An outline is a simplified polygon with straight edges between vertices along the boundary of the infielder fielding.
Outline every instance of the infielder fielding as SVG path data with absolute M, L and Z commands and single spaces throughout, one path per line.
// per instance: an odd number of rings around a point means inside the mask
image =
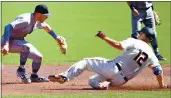
M 47 6 L 45 5 L 37 5 L 35 8 L 35 9 L 34 13 L 25 13 L 18 16 L 10 23 L 6 25 L 4 31 L 4 35 L 2 36 L 2 40 L 1 44 L 2 48 L 2 54 L 5 55 L 9 53 L 7 52 L 14 53 L 19 53 L 20 55 L 20 65 L 17 70 L 17 75 L 21 78 L 22 82 L 26 83 L 37 82 L 47 82 L 49 81 L 47 78 L 39 76 L 37 73 L 39 71 L 41 64 L 43 56 L 42 55 L 35 47 L 24 39 L 27 35 L 27 34 L 31 34 L 35 29 L 43 29 L 49 34 L 53 37 L 58 44 L 63 54 L 66 54 L 67 50 L 67 45 L 64 38 L 62 36 L 56 35 L 56 34 L 47 23 L 43 22 L 49 17 L 50 14 Z M 25 66 L 27 59 L 28 58 L 29 58 L 33 60 L 32 63 L 32 73 L 29 79 L 28 76 L 27 77 Z
M 138 32 L 136 32 L 141 30 L 141 25 L 143 22 L 145 26 L 151 28 L 156 29 L 155 25 L 159 25 L 161 23 L 159 18 L 155 11 L 154 12 L 154 8 L 153 5 L 151 1 L 131 1 L 127 2 L 132 12 L 131 17 L 132 15 L 132 35 L 131 35 L 132 37 L 137 39 L 138 37 Z M 165 58 L 161 56 L 159 52 L 157 38 L 156 39 L 157 35 L 156 30 L 155 31 L 155 36 L 151 42 L 151 44 L 153 48 L 155 54 L 159 61 L 160 60 L 166 60 Z
M 111 87 L 120 86 L 124 84 L 129 80 L 133 78 L 138 74 L 144 69 L 147 67 L 151 68 L 158 81 L 159 85 L 160 88 L 164 88 L 168 87 L 164 84 L 163 77 L 163 73 L 161 65 L 160 65 L 158 60 L 153 52 L 151 48 L 148 44 L 155 38 L 155 32 L 152 28 L 146 27 L 145 27 L 141 29 L 139 38 L 138 39 L 130 38 L 127 39 L 123 41 L 119 42 L 108 37 L 102 32 L 100 30 L 99 33 L 95 36 L 97 36 L 105 41 L 111 46 L 119 50 L 123 50 L 123 54 L 122 54 L 114 59 L 113 60 L 109 60 L 104 58 L 99 57 L 91 58 L 86 58 L 72 65 L 69 69 L 64 72 L 59 74 L 60 75 L 49 75 L 48 79 L 53 82 L 65 83 L 66 82 L 72 80 L 76 77 L 80 75 L 82 72 L 86 70 L 91 71 L 97 73 L 97 75 L 91 76 L 89 79 L 89 84 L 92 88 L 99 89 L 107 89 Z

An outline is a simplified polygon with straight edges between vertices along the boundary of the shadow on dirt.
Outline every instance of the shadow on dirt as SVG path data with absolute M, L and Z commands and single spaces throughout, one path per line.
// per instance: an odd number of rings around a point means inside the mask
M 51 88 L 53 89 L 41 89 L 44 90 L 95 90 L 97 89 L 89 88 L 54 88 L 56 89 Z
M 20 82 L 4 82 L 6 83 L 2 83 L 2 85 L 6 85 L 15 84 L 24 84 Z
M 161 91 L 166 90 L 171 90 L 169 89 L 160 89 L 156 87 L 146 87 L 148 88 L 144 87 L 137 87 L 125 86 L 123 87 L 117 87 L 108 89 L 110 92 L 110 90 L 113 91 L 117 90 L 130 91 L 136 91 L 134 90 L 141 91 L 158 91 L 163 90 Z M 53 88 L 51 89 L 41 89 L 44 90 L 65 90 L 63 91 L 67 90 L 65 91 L 70 90 L 76 90 L 85 91 L 88 90 L 86 91 L 93 90 L 98 90 L 100 89 L 86 88 L 54 88 L 56 89 Z
M 142 85 L 144 86 L 125 86 L 112 88 L 109 90 L 131 90 L 136 91 L 134 90 L 141 91 L 154 91 L 167 90 L 171 90 L 168 88 L 164 89 L 160 89 L 156 86 L 148 86 Z

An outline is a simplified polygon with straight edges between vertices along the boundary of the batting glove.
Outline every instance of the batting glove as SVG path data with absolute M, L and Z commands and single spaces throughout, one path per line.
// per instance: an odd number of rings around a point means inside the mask
M 97 31 L 99 32 L 95 35 L 98 37 L 102 39 L 103 39 L 107 36 L 101 31 Z

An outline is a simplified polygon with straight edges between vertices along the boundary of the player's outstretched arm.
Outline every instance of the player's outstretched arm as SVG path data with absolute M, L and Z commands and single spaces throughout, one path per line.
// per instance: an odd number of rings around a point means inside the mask
M 123 48 L 120 42 L 112 39 L 108 37 L 101 31 L 100 31 L 95 35 L 98 37 L 104 40 L 105 41 L 111 46 L 119 50 L 123 50 Z
M 56 34 L 48 24 L 44 23 L 44 25 L 43 29 L 55 39 L 59 46 L 62 53 L 65 54 L 67 53 L 67 44 L 65 38 L 61 36 Z
M 150 67 L 152 70 L 157 79 L 158 83 L 160 88 L 168 88 L 168 86 L 164 84 L 163 73 L 163 71 L 160 64 L 159 66 L 150 65 Z
M 4 42 L 2 44 L 2 50 L 1 51 L 3 55 L 4 55 L 8 54 L 9 48 L 9 40 L 10 34 L 13 28 L 11 25 L 12 24 L 8 24 L 7 26 L 6 24 L 4 31 L 4 36 L 3 34 L 4 38 Z

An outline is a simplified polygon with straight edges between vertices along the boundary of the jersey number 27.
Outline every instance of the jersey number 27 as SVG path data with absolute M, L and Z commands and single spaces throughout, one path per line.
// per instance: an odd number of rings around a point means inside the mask
M 137 55 L 133 60 L 135 60 L 140 67 L 144 61 L 145 62 L 148 58 L 148 57 L 147 53 L 144 52 L 140 50 L 138 54 Z

